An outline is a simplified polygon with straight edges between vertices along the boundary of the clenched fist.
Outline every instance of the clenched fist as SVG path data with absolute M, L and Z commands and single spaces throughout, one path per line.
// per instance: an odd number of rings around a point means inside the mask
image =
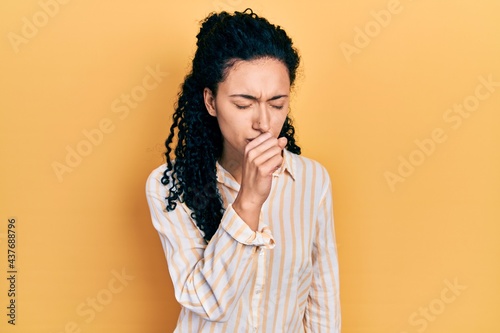
M 279 138 L 273 137 L 271 133 L 267 132 L 258 136 L 247 144 L 245 150 L 243 159 L 241 185 L 240 190 L 233 204 L 233 207 L 238 215 L 249 225 L 252 230 L 256 231 L 258 227 L 260 212 L 263 204 L 269 195 L 272 183 L 272 175 L 281 165 L 283 161 L 282 152 L 287 143 L 287 139 L 283 137 Z

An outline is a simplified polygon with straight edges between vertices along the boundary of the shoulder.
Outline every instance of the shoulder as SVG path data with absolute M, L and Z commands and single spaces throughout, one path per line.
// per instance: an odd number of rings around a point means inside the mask
M 306 157 L 302 155 L 298 155 L 290 152 L 289 151 L 285 151 L 287 162 L 292 174 L 295 178 L 299 180 L 304 179 L 309 179 L 317 183 L 328 184 L 330 180 L 329 174 L 326 168 L 319 162 L 311 158 Z
M 165 191 L 166 191 L 165 186 L 162 184 L 161 179 L 163 178 L 165 170 L 167 169 L 167 167 L 166 163 L 164 163 L 153 170 L 149 175 L 146 182 L 146 191 L 154 192 Z

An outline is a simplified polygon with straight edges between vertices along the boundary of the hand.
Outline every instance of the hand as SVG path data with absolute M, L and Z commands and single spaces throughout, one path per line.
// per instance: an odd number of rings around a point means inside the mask
M 240 190 L 233 204 L 233 207 L 238 215 L 255 231 L 258 227 L 260 212 L 263 204 L 269 195 L 272 183 L 272 175 L 281 165 L 283 161 L 282 152 L 287 143 L 287 139 L 283 137 L 278 139 L 273 137 L 271 133 L 267 132 L 260 135 L 246 145 L 242 168 L 242 174 Z

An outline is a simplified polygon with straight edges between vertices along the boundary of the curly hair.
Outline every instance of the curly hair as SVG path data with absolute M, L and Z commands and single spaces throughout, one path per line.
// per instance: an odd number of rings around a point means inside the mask
M 209 88 L 216 96 L 218 84 L 224 80 L 233 64 L 239 60 L 248 61 L 261 58 L 271 58 L 279 60 L 287 67 L 291 85 L 294 83 L 300 60 L 297 50 L 293 46 L 291 40 L 283 29 L 270 23 L 264 18 L 257 16 L 250 8 L 242 12 L 231 14 L 224 12 L 210 14 L 202 23 L 197 38 L 197 49 L 193 59 L 191 72 L 186 76 L 177 100 L 169 135 L 165 142 L 166 150 L 165 154 L 167 167 L 161 180 L 162 184 L 169 187 L 166 207 L 168 212 L 174 210 L 178 202 L 184 202 L 191 211 L 191 215 L 208 243 L 218 228 L 224 211 L 223 203 L 217 187 L 216 161 L 221 157 L 223 138 L 216 118 L 208 114 L 203 97 L 204 88 Z M 279 136 L 288 138 L 286 149 L 295 154 L 300 154 L 300 148 L 296 143 L 294 136 L 295 132 L 291 119 L 287 116 Z M 171 159 L 172 147 L 175 137 L 177 142 L 175 149 L 175 160 Z

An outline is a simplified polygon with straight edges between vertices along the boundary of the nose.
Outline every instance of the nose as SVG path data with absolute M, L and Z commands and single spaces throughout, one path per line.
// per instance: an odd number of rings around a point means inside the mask
M 256 115 L 255 113 L 253 124 L 253 128 L 261 132 L 261 133 L 268 132 L 270 129 L 270 114 L 268 109 L 264 106 L 260 105 L 256 110 Z

